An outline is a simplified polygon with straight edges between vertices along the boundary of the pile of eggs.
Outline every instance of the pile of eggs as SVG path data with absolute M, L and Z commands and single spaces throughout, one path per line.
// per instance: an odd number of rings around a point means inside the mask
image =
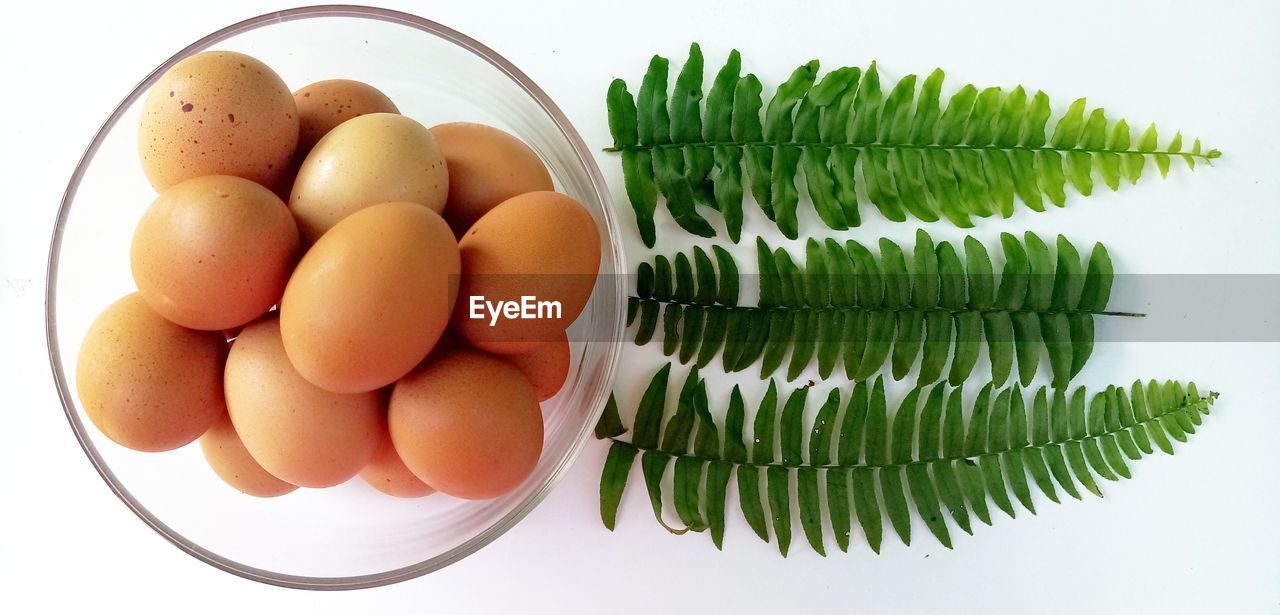
M 77 362 L 76 385 L 85 412 L 98 429 L 117 444 L 139 451 L 169 451 L 196 441 L 215 474 L 243 493 L 264 497 L 341 484 L 357 475 L 384 493 L 407 498 L 440 492 L 467 500 L 497 497 L 519 486 L 537 465 L 544 439 L 540 402 L 556 394 L 567 377 L 571 357 L 565 331 L 590 298 L 599 266 L 600 246 L 596 222 L 578 202 L 554 191 L 551 176 L 534 151 L 511 134 L 480 124 L 450 123 L 428 128 L 399 112 L 392 100 L 371 85 L 349 80 L 318 81 L 293 93 L 269 66 L 245 54 L 212 50 L 189 57 L 169 69 L 149 91 L 142 109 L 138 141 L 142 170 L 158 194 L 137 225 L 131 248 L 131 268 L 137 291 L 108 306 L 87 331 Z M 470 309 L 472 297 L 500 305 L 529 298 L 556 308 L 531 319 Z

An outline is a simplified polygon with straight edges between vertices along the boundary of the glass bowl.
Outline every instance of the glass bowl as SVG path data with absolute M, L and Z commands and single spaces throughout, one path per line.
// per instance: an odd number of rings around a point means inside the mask
M 358 6 L 326 6 L 279 11 L 240 22 L 200 39 L 158 66 L 120 102 L 93 138 L 71 178 L 60 207 L 49 256 L 45 315 L 50 361 L 66 416 L 86 455 L 115 494 L 146 523 L 180 549 L 220 569 L 260 582 L 306 589 L 351 589 L 389 584 L 427 574 L 471 554 L 512 527 L 548 494 L 586 442 L 607 398 L 618 361 L 624 309 L 621 244 L 606 185 L 586 145 L 556 105 L 525 74 L 487 47 L 438 23 L 400 12 Z M 281 498 L 260 499 L 244 495 L 220 481 L 205 463 L 197 444 L 160 454 L 132 452 L 111 442 L 89 424 L 74 389 L 75 362 L 82 338 L 95 316 L 114 300 L 134 290 L 129 268 L 129 247 L 134 225 L 156 195 L 142 173 L 136 150 L 136 132 L 142 96 L 166 70 L 185 57 L 209 48 L 245 52 L 271 65 L 293 89 L 321 79 L 348 78 L 368 82 L 388 94 L 405 114 L 429 125 L 450 121 L 477 121 L 500 127 L 519 136 L 542 157 L 560 190 L 581 202 L 593 215 L 602 241 L 601 269 L 591 301 L 571 330 L 572 367 L 561 394 L 543 404 L 545 439 L 543 455 L 531 477 L 517 490 L 491 501 L 466 501 L 439 495 L 407 500 L 381 495 L 357 478 L 329 490 L 302 489 Z

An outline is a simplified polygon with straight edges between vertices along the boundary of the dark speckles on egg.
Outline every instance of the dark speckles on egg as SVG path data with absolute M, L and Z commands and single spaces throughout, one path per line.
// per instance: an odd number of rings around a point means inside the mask
M 298 127 L 293 99 L 286 84 L 269 67 L 246 55 L 227 51 L 212 51 L 196 54 L 181 61 L 175 69 L 162 76 L 144 102 L 138 138 L 139 151 L 143 153 L 143 169 L 154 187 L 160 190 L 191 177 L 210 175 L 234 175 L 263 184 L 274 184 L 291 157 L 297 142 Z M 199 153 L 181 151 L 183 144 L 227 143 Z M 239 137 L 247 131 L 252 134 L 253 139 Z

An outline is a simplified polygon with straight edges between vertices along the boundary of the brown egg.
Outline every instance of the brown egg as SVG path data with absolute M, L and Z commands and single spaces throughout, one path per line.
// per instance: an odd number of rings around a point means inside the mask
M 578 316 L 591 295 L 600 264 L 600 242 L 597 228 L 590 214 L 572 198 L 555 192 L 532 192 L 506 200 L 473 224 L 459 242 L 463 275 L 452 325 L 471 345 L 486 351 L 504 354 L 532 352 L 539 342 L 555 341 Z
M 459 237 L 478 219 L 498 204 L 510 198 L 527 192 L 550 191 L 554 189 L 551 177 L 545 165 L 531 148 L 515 136 L 493 127 L 475 123 L 458 122 L 438 125 L 431 129 L 447 162 L 449 178 L 449 189 L 445 217 Z
M 356 475 L 370 459 L 376 449 L 380 432 L 385 429 L 381 397 L 377 391 L 351 395 L 332 393 L 311 385 L 297 373 L 285 354 L 277 318 L 267 318 L 246 327 L 232 346 L 225 370 L 225 391 L 230 417 L 246 449 L 267 472 L 293 485 L 319 488 L 339 484 Z
M 264 470 L 245 448 L 228 415 L 224 413 L 200 438 L 200 445 L 207 462 L 217 475 L 229 485 L 246 494 L 258 497 L 275 497 L 287 494 L 297 489 L 297 486 L 284 482 Z
M 419 479 L 407 468 L 395 450 L 388 432 L 383 432 L 381 442 L 373 457 L 359 475 L 367 483 L 382 492 L 396 497 L 413 498 L 422 497 L 435 493 L 435 490 Z
M 77 360 L 76 385 L 80 400 L 90 420 L 110 439 L 128 448 L 141 451 L 164 451 L 178 448 L 198 438 L 225 411 L 222 383 L 223 364 L 227 353 L 222 333 L 195 331 L 174 324 L 152 311 L 138 294 L 133 293 L 113 303 L 93 323 L 86 334 Z
M 355 80 L 334 79 L 315 82 L 293 93 L 300 122 L 300 130 L 296 158 L 303 158 L 321 138 L 339 124 L 354 117 L 374 113 L 399 113 L 398 108 L 384 93 L 369 85 Z
M 534 350 L 526 353 L 504 355 L 503 357 L 517 367 L 526 377 L 534 388 L 539 402 L 552 398 L 564 385 L 570 368 L 570 348 L 565 334 L 561 331 L 561 338 L 556 341 L 540 343 Z
M 290 204 L 305 243 L 311 243 L 348 215 L 375 204 L 399 201 L 416 203 L 438 213 L 444 209 L 448 191 L 448 173 L 446 164 L 432 133 L 419 123 L 407 117 L 390 113 L 375 113 L 357 117 L 338 125 L 318 142 L 302 164 L 293 183 Z
M 299 122 L 293 97 L 283 80 L 265 64 L 247 55 L 226 51 L 207 51 L 190 56 L 173 66 L 150 89 L 142 106 L 138 145 L 143 169 L 148 179 L 158 191 L 187 179 L 208 175 L 232 175 L 245 178 L 266 186 L 272 186 L 289 164 L 298 139 Z
M 395 448 L 406 465 L 415 475 L 442 493 L 466 499 L 486 499 L 499 496 L 519 486 L 532 472 L 540 456 L 543 442 L 542 418 L 532 387 L 517 368 L 502 360 L 473 350 L 456 350 L 426 363 L 395 385 L 388 410 L 388 425 Z
M 422 361 L 444 332 L 456 294 L 460 264 L 457 246 L 448 226 L 439 215 L 419 205 L 401 202 L 380 204 L 362 210 L 340 222 L 306 253 L 291 277 L 281 301 L 280 322 L 288 355 L 300 374 L 316 386 L 339 393 L 370 391 L 394 382 Z
M 159 314 L 182 326 L 205 330 L 231 329 L 257 318 L 278 302 L 297 256 L 299 241 L 296 226 L 285 204 L 269 190 L 250 181 L 232 176 L 209 176 L 190 179 L 164 190 L 147 210 L 136 228 L 131 249 L 132 274 L 143 298 Z

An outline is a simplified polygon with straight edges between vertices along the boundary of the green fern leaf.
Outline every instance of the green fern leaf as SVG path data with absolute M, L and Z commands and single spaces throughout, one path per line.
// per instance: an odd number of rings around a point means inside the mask
M 988 250 L 972 237 L 963 240 L 963 259 L 949 242 L 937 242 L 921 230 L 909 255 L 893 241 L 879 240 L 877 256 L 857 241 L 807 241 L 804 262 L 795 262 L 789 252 L 757 239 L 759 305 L 738 305 L 740 270 L 729 252 L 716 247 L 714 260 L 700 248 L 668 258 L 660 255 L 638 267 L 636 294 L 630 298 L 636 344 L 649 343 L 661 326 L 663 353 L 702 368 L 719 352 L 726 372 L 742 371 L 758 363 L 762 380 L 784 370 L 787 380 L 794 380 L 816 362 L 820 376 L 826 379 L 842 362 L 846 377 L 855 381 L 869 379 L 887 366 L 894 379 L 903 380 L 915 369 L 921 387 L 944 379 L 957 386 L 970 376 L 985 344 L 994 385 L 1004 386 L 1017 366 L 1017 381 L 1026 387 L 1034 379 L 1046 354 L 1054 387 L 1062 388 L 1082 370 L 1093 351 L 1096 315 L 1139 316 L 1132 313 L 1107 311 L 1114 273 L 1106 248 L 1096 244 L 1086 262 L 1071 241 L 1059 236 L 1053 248 L 1031 232 L 1020 238 L 1002 233 L 1001 244 L 1005 259 L 998 285 Z
M 1195 433 L 1218 395 L 1200 393 L 1194 383 L 1139 381 L 1127 390 L 1112 386 L 1090 395 L 1082 387 L 1069 391 L 1039 387 L 1028 402 L 1022 388 L 982 388 L 965 418 L 961 390 L 939 382 L 927 391 L 913 388 L 890 415 L 883 380 L 856 383 L 849 391 L 831 390 L 809 423 L 804 422 L 809 386 L 789 392 L 779 415 L 777 382 L 771 380 L 753 421 L 750 452 L 744 442 L 745 402 L 735 386 L 721 428 L 708 406 L 706 386 L 696 369 L 690 370 L 672 413 L 665 412 L 665 392 L 671 364 L 656 373 L 638 409 L 630 443 L 614 434 L 601 479 L 601 518 L 613 530 L 620 500 L 637 455 L 656 520 L 673 533 L 708 531 L 718 549 L 723 545 L 728 482 L 736 472 L 741 510 L 749 526 L 764 541 L 774 539 L 781 555 L 788 554 L 794 529 L 793 503 L 804 539 L 815 552 L 826 555 L 824 535 L 829 526 L 842 552 L 849 548 L 855 520 L 872 551 L 880 551 L 885 519 L 905 544 L 910 544 L 914 515 L 943 546 L 952 547 L 951 524 L 971 535 L 973 516 L 990 525 L 989 503 L 1014 518 L 1014 502 L 1034 514 L 1033 483 L 1049 501 L 1058 502 L 1057 486 L 1079 499 L 1076 483 L 1101 496 L 1097 478 L 1113 481 L 1132 477 L 1131 463 L 1155 451 L 1138 443 L 1149 436 L 1166 453 Z M 669 505 L 681 525 L 670 526 L 663 517 Z M 669 489 L 663 481 L 669 467 L 674 467 Z
M 945 218 L 960 227 L 972 227 L 972 217 L 1013 216 L 1017 201 L 1040 212 L 1045 198 L 1059 207 L 1066 203 L 1066 185 L 1085 197 L 1093 193 L 1095 176 L 1114 191 L 1123 179 L 1136 184 L 1150 158 L 1163 177 L 1176 157 L 1192 168 L 1221 156 L 1219 150 L 1205 150 L 1198 139 L 1185 151 L 1180 132 L 1162 150 L 1154 123 L 1135 140 L 1125 119 L 1109 120 L 1102 108 L 1089 108 L 1084 98 L 1074 101 L 1049 131 L 1051 102 L 1042 90 L 1029 97 L 1022 85 L 1009 90 L 965 85 L 944 102 L 940 93 L 945 75 L 939 68 L 922 80 L 910 74 L 882 90 L 879 66 L 843 67 L 821 74 L 816 59 L 799 67 L 765 100 L 758 77 L 742 73 L 741 56 L 735 49 L 717 72 L 703 102 L 704 58 L 696 42 L 669 91 L 670 63 L 659 55 L 653 58 L 634 98 L 623 80 L 614 79 L 605 95 L 613 151 L 621 152 L 626 189 L 645 245 L 654 247 L 657 194 L 661 192 L 676 223 L 691 234 L 714 237 L 718 230 L 697 209 L 706 206 L 720 211 L 729 239 L 738 242 L 743 222 L 743 200 L 747 191 L 787 238 L 799 237 L 798 206 L 802 187 L 823 224 L 839 231 L 861 224 L 858 183 L 865 187 L 866 200 L 889 220 L 904 221 L 909 217 L 929 222 Z
M 789 468 L 771 465 L 765 468 L 766 487 L 777 547 L 781 555 L 785 558 L 790 547 L 792 526 L 791 519 Z
M 594 432 L 597 439 L 605 439 L 615 437 L 626 433 L 625 426 L 622 424 L 618 409 L 618 405 L 615 397 L 611 394 L 605 406 L 600 419 L 597 424 Z
M 602 474 L 600 488 L 601 495 L 600 508 L 602 521 L 606 528 L 612 531 L 616 523 L 616 517 L 622 494 L 625 488 L 626 480 L 638 451 L 634 446 L 620 442 L 615 442 L 608 453 Z

